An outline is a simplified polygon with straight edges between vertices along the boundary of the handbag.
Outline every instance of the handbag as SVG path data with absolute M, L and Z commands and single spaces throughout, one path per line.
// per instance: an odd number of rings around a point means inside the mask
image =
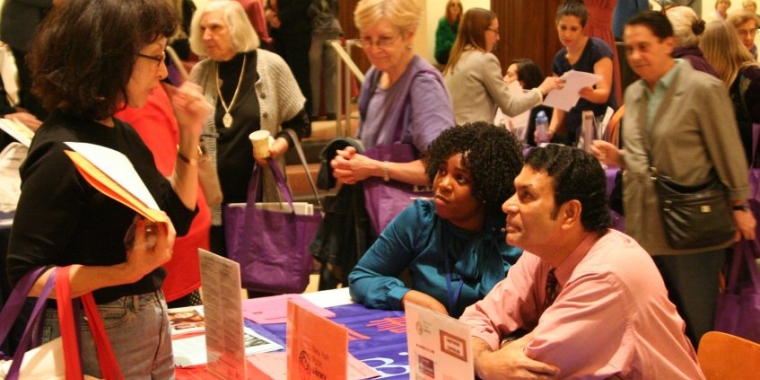
M 315 212 L 311 215 L 298 214 L 293 204 L 292 197 L 279 166 L 273 159 L 269 158 L 268 162 L 279 191 L 290 207 L 285 212 L 255 208 L 262 167 L 254 163 L 245 206 L 228 205 L 225 209 L 224 221 L 227 247 L 229 258 L 240 264 L 242 285 L 245 289 L 269 293 L 302 293 L 308 284 L 313 265 L 313 260 L 309 247 L 322 219 L 321 212 Z M 306 171 L 318 206 L 321 210 L 317 191 L 309 172 Z M 306 164 L 297 138 L 293 138 L 303 164 Z
M 754 123 L 752 125 L 752 145 L 753 149 L 752 156 L 752 162 L 750 163 L 749 170 L 750 196 L 748 202 L 751 211 L 756 220 L 760 220 L 760 164 L 756 164 L 757 157 L 756 157 L 758 142 L 760 139 L 760 124 Z M 756 229 L 756 234 L 760 236 L 760 225 L 759 223 Z M 759 255 L 755 257 L 760 260 L 760 252 L 758 252 Z
M 47 379 L 96 379 L 91 376 L 82 374 L 79 350 L 77 321 L 78 301 L 73 308 L 69 279 L 69 267 L 57 267 L 52 270 L 37 300 L 18 347 L 11 361 L 0 362 L 0 379 L 20 379 L 28 380 Z M 124 379 L 122 375 L 92 294 L 89 293 L 80 297 L 96 347 L 101 373 L 105 379 Z M 4 341 L 10 330 L 12 323 L 20 312 L 29 291 L 38 278 L 47 268 L 42 267 L 30 272 L 19 281 L 0 315 L 0 341 Z M 48 298 L 55 286 L 61 336 L 34 349 L 25 351 L 31 342 L 33 331 L 40 323 Z
M 384 182 L 382 178 L 376 177 L 369 177 L 363 181 L 365 204 L 370 222 L 377 237 L 384 229 L 403 209 L 411 204 L 418 198 L 428 198 L 433 196 L 432 190 L 428 187 L 421 187 L 397 181 Z M 410 162 L 417 159 L 413 145 L 402 143 L 376 145 L 375 147 L 364 152 L 367 157 L 380 161 L 397 162 Z
M 754 257 L 760 253 L 760 249 L 756 240 L 749 241 L 744 239 L 734 245 L 734 253 L 729 276 L 725 291 L 719 294 L 716 310 L 714 329 L 735 335 L 760 343 L 760 276 Z M 741 273 L 750 273 L 744 281 Z
M 652 173 L 655 180 L 655 188 L 659 198 L 660 212 L 666 237 L 670 246 L 675 249 L 688 249 L 710 247 L 731 241 L 735 233 L 735 229 L 730 202 L 725 188 L 715 175 L 711 175 L 709 180 L 699 185 L 687 186 L 676 183 L 670 177 L 660 174 L 652 167 Z
M 684 185 L 676 182 L 668 176 L 657 171 L 652 154 L 652 146 L 649 133 L 643 133 L 647 147 L 646 151 L 655 188 L 658 197 L 660 212 L 664 233 L 670 247 L 674 249 L 692 249 L 709 247 L 727 243 L 733 240 L 735 233 L 735 226 L 728 191 L 713 171 L 706 182 L 696 185 Z

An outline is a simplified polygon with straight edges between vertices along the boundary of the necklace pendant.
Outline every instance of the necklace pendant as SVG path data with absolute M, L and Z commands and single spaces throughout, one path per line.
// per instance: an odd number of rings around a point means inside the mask
M 233 118 L 231 114 L 229 112 L 225 112 L 225 113 L 222 119 L 223 124 L 226 128 L 230 128 L 231 127 L 233 122 Z

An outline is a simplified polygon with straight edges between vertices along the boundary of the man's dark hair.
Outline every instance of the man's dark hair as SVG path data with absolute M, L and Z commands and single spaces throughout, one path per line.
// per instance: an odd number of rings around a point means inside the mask
M 514 180 L 522 168 L 522 146 L 513 134 L 505 129 L 485 122 L 473 122 L 447 129 L 433 141 L 428 149 L 424 158 L 425 167 L 429 178 L 432 183 L 441 164 L 445 163 L 448 157 L 461 152 L 463 168 L 469 171 L 472 184 L 471 188 L 472 194 L 477 200 L 485 201 L 488 215 L 492 212 L 502 213 L 501 206 L 514 192 Z
M 32 90 L 41 100 L 47 110 L 61 108 L 74 115 L 88 119 L 101 120 L 112 116 L 121 104 L 128 103 L 127 86 L 140 50 L 161 36 L 170 37 L 176 29 L 176 17 L 173 10 L 165 0 L 67 0 L 54 7 L 43 21 L 32 44 L 28 59 L 34 82 Z
M 674 33 L 672 25 L 665 15 L 660 12 L 652 11 L 645 11 L 637 14 L 630 19 L 625 24 L 625 26 L 645 26 L 657 37 L 661 40 L 669 37 L 673 37 Z
M 537 171 L 545 171 L 552 180 L 556 205 L 552 213 L 552 219 L 556 218 L 561 205 L 573 199 L 578 200 L 582 206 L 581 222 L 586 230 L 599 233 L 603 233 L 611 226 L 611 222 L 606 193 L 606 174 L 597 159 L 582 150 L 562 145 L 551 144 L 545 147 L 533 149 L 527 156 L 524 164 Z

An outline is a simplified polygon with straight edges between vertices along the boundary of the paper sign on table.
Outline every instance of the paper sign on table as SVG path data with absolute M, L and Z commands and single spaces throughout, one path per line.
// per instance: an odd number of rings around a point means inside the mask
M 288 303 L 287 340 L 287 370 L 289 380 L 296 380 L 313 378 L 327 380 L 346 380 L 348 372 L 347 362 L 348 354 L 348 332 L 346 328 L 314 313 L 289 299 Z
M 405 306 L 409 360 L 410 379 L 442 380 L 446 379 L 469 380 L 474 379 L 474 363 L 472 355 L 471 328 L 467 325 L 451 317 L 408 302 Z
M 202 285 L 201 290 L 204 307 L 204 313 L 206 321 L 205 336 L 208 366 L 208 370 L 222 378 L 228 380 L 237 379 L 242 380 L 246 378 L 245 343 L 244 329 L 240 295 L 240 268 L 238 263 L 202 249 L 198 249 Z
M 164 223 L 168 221 L 167 217 L 159 208 L 157 204 L 127 157 L 115 150 L 93 144 L 70 142 L 65 143 L 75 151 L 64 151 L 73 162 L 78 171 L 92 186 L 105 195 L 125 205 L 151 221 Z
M 579 93 L 582 88 L 587 87 L 592 87 L 602 79 L 601 75 L 573 70 L 564 73 L 561 78 L 565 80 L 564 88 L 552 90 L 544 99 L 544 105 L 560 109 L 567 112 L 576 105 L 580 97 Z
M 334 313 L 325 309 L 315 305 L 300 295 L 296 294 L 286 294 L 277 296 L 263 297 L 250 299 L 243 301 L 242 308 L 244 318 L 250 320 L 255 323 L 262 324 L 286 323 L 288 319 L 288 311 L 287 302 L 291 301 L 309 310 L 316 315 L 327 318 L 331 318 L 336 317 Z

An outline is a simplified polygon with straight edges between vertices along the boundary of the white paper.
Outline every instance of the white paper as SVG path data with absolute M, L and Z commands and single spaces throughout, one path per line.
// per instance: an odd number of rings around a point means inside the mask
M 208 370 L 220 375 L 226 379 L 246 379 L 245 346 L 244 328 L 240 292 L 240 267 L 238 263 L 202 249 L 198 249 L 202 284 L 201 289 L 206 320 L 206 330 L 205 338 Z
M 544 105 L 567 111 L 576 105 L 580 97 L 579 93 L 582 88 L 587 87 L 592 87 L 602 79 L 601 75 L 572 70 L 565 73 L 561 78 L 566 81 L 563 89 L 556 89 L 550 92 L 544 99 Z
M 19 121 L 4 118 L 0 118 L 0 130 L 5 132 L 19 142 L 28 148 L 35 133 L 24 124 Z
M 123 154 L 115 150 L 105 147 L 93 144 L 77 142 L 66 142 L 65 144 L 81 155 L 110 178 L 121 186 L 151 209 L 160 210 L 156 202 L 139 176 L 128 158 Z
M 326 308 L 336 306 L 346 305 L 354 303 L 350 296 L 348 286 L 343 288 L 340 288 L 302 294 L 301 296 L 319 307 Z
M 207 364 L 206 339 L 205 334 L 191 337 L 175 339 L 172 341 L 172 345 L 175 363 L 176 367 L 189 367 Z M 245 340 L 245 352 L 246 356 L 261 353 L 269 352 L 283 349 L 282 346 L 256 333 L 248 328 L 244 328 Z
M 474 380 L 474 363 L 472 355 L 471 328 L 467 325 L 451 317 L 408 302 L 405 307 L 408 346 L 410 379 L 448 380 L 452 379 L 463 380 Z

